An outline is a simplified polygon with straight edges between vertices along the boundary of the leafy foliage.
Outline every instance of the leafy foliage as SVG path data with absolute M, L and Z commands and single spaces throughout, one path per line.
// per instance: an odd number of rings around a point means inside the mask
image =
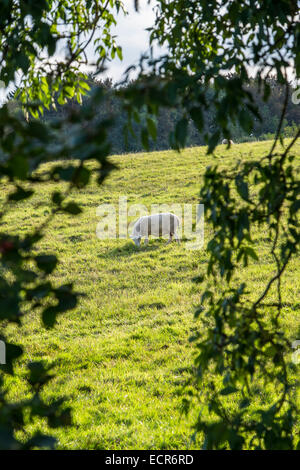
M 194 390 L 202 404 L 210 413 L 210 419 L 205 419 L 200 412 L 195 430 L 205 434 L 204 448 L 211 449 L 229 448 L 234 449 L 285 449 L 298 447 L 295 431 L 297 414 L 296 383 L 293 378 L 294 365 L 290 361 L 291 345 L 283 333 L 281 323 L 282 312 L 281 279 L 291 260 L 299 251 L 299 234 L 297 230 L 300 188 L 293 157 L 292 149 L 300 134 L 299 127 L 295 132 L 293 140 L 284 149 L 282 131 L 290 96 L 288 69 L 292 65 L 299 78 L 299 26 L 296 3 L 283 0 L 278 2 L 262 1 L 219 1 L 198 2 L 178 0 L 173 2 L 159 1 L 155 25 L 151 30 L 151 42 L 168 46 L 168 54 L 156 60 L 149 59 L 150 72 L 145 72 L 145 59 L 141 61 L 138 87 L 124 95 L 138 109 L 145 105 L 148 113 L 156 115 L 160 106 L 181 108 L 181 116 L 175 125 L 173 145 L 179 149 L 183 147 L 187 137 L 187 120 L 191 117 L 200 132 L 205 131 L 203 115 L 209 104 L 215 108 L 215 131 L 204 135 L 209 153 L 213 152 L 222 135 L 230 140 L 232 127 L 237 122 L 247 134 L 254 129 L 255 120 L 262 120 L 263 109 L 258 108 L 248 87 L 250 70 L 255 66 L 256 78 L 264 102 L 270 97 L 270 76 L 275 73 L 284 91 L 281 100 L 281 110 L 273 144 L 269 150 L 253 163 L 243 162 L 229 171 L 222 170 L 216 166 L 208 168 L 200 195 L 206 209 L 206 220 L 211 224 L 214 236 L 208 243 L 207 285 L 204 289 L 197 315 L 206 326 L 207 336 L 194 335 L 198 353 L 196 361 L 197 373 Z M 238 269 L 259 260 L 250 234 L 256 226 L 268 233 L 270 255 L 274 264 L 274 273 L 260 294 L 248 292 L 247 285 L 238 283 Z M 266 403 L 262 397 L 254 410 L 251 405 L 259 384 L 278 395 L 274 403 Z M 211 102 L 207 103 L 207 88 L 213 92 Z M 273 289 L 276 285 L 277 300 L 273 301 Z M 234 71 L 230 78 L 225 77 L 229 70 Z M 283 150 L 277 150 L 280 140 Z
M 205 202 L 208 219 L 214 230 L 214 238 L 208 243 L 209 259 L 207 275 L 215 279 L 215 284 L 204 291 L 202 297 L 202 305 L 206 305 L 205 317 L 214 320 L 214 327 L 209 327 L 206 339 L 196 335 L 195 339 L 199 353 L 196 362 L 200 382 L 209 370 L 217 378 L 209 384 L 210 395 L 209 410 L 220 419 L 212 424 L 205 422 L 199 417 L 196 429 L 206 433 L 205 447 L 218 449 L 228 443 L 231 449 L 246 448 L 284 449 L 295 447 L 297 443 L 292 433 L 298 414 L 295 391 L 297 384 L 292 377 L 295 366 L 290 362 L 291 344 L 283 333 L 281 319 L 283 306 L 281 298 L 281 278 L 291 258 L 297 254 L 300 238 L 296 230 L 298 221 L 296 208 L 300 189 L 295 168 L 291 164 L 293 157 L 287 155 L 291 145 L 281 154 L 272 154 L 250 163 L 245 162 L 230 172 L 220 170 L 216 167 L 206 169 L 205 184 L 201 191 L 201 200 Z M 242 265 L 247 266 L 253 262 L 259 262 L 251 236 L 254 226 L 269 233 L 270 251 L 276 269 L 261 293 L 248 292 L 246 284 L 238 284 L 238 271 Z M 250 407 L 259 383 L 264 383 L 265 390 L 273 390 L 277 395 L 276 401 L 267 408 L 262 398 L 259 409 Z M 235 401 L 240 401 L 239 409 L 233 411 L 224 397 L 233 393 Z M 272 287 L 276 284 L 277 300 L 270 302 L 274 295 Z M 222 377 L 224 389 L 220 389 L 219 377 Z M 243 198 L 244 204 L 239 204 L 237 195 Z M 226 282 L 225 287 L 221 288 L 223 278 Z
M 281 277 L 300 248 L 297 228 L 299 205 L 299 188 L 292 150 L 300 133 L 298 129 L 290 144 L 279 152 L 278 148 L 290 95 L 287 71 L 291 65 L 299 77 L 299 28 L 297 4 L 288 0 L 240 1 L 234 0 L 198 2 L 182 0 L 158 0 L 156 24 L 150 31 L 151 44 L 167 45 L 168 53 L 157 59 L 143 57 L 139 65 L 137 81 L 116 91 L 128 116 L 124 126 L 128 136 L 134 134 L 134 124 L 141 124 L 141 140 L 144 147 L 149 148 L 149 137 L 156 138 L 158 117 L 161 109 L 178 109 L 170 136 L 172 147 L 179 150 L 185 146 L 190 122 L 203 134 L 210 154 L 223 137 L 231 139 L 233 126 L 237 125 L 248 134 L 264 116 L 249 89 L 249 71 L 254 67 L 262 101 L 267 101 L 270 96 L 270 77 L 275 73 L 279 84 L 283 87 L 282 108 L 272 148 L 253 163 L 244 162 L 229 172 L 215 167 L 207 169 L 201 193 L 214 234 L 207 247 L 209 255 L 207 275 L 213 282 L 204 289 L 198 315 L 208 325 L 205 339 L 196 335 L 197 359 L 196 390 L 213 369 L 214 377 L 200 396 L 210 411 L 211 419 L 198 418 L 195 431 L 205 433 L 205 448 L 294 448 L 298 445 L 294 433 L 297 410 L 291 364 L 287 360 L 290 345 L 281 328 L 282 305 L 281 294 Z M 25 311 L 36 309 L 41 312 L 45 326 L 51 328 L 55 323 L 57 315 L 76 306 L 78 295 L 69 284 L 55 286 L 48 277 L 54 272 L 57 260 L 54 254 L 40 253 L 38 244 L 47 225 L 57 213 L 80 214 L 80 208 L 70 198 L 71 190 L 87 186 L 91 173 L 85 162 L 93 158 L 98 162 L 97 177 L 100 184 L 114 167 L 106 158 L 110 151 L 107 135 L 112 125 L 112 115 L 101 119 L 96 112 L 105 95 L 100 87 L 93 91 L 90 102 L 85 102 L 80 110 L 71 107 L 65 114 L 45 123 L 38 119 L 46 109 L 74 98 L 79 102 L 89 89 L 85 75 L 79 71 L 79 65 L 87 63 L 86 48 L 92 43 L 97 55 L 96 72 L 101 74 L 106 60 L 122 53 L 109 29 L 115 22 L 114 13 L 124 8 L 118 0 L 20 2 L 11 0 L 2 3 L 0 9 L 0 78 L 6 87 L 15 82 L 17 72 L 21 74 L 21 83 L 16 95 L 25 109 L 26 119 L 6 105 L 0 109 L 1 162 L 0 179 L 15 186 L 1 213 L 31 197 L 40 182 L 63 181 L 67 183 L 66 191 L 52 193 L 53 210 L 35 231 L 24 236 L 15 236 L 2 231 L 0 242 L 2 268 L 0 282 L 1 321 L 21 324 Z M 17 440 L 14 432 L 24 429 L 24 416 L 46 418 L 50 427 L 70 424 L 69 410 L 64 409 L 62 401 L 45 404 L 40 396 L 41 389 L 50 379 L 47 368 L 38 362 L 29 365 L 29 383 L 33 391 L 32 400 L 11 405 L 1 387 L 0 422 L 3 448 L 53 446 L 53 440 L 40 434 Z M 238 283 L 238 268 L 258 260 L 251 236 L 251 228 L 258 225 L 269 233 L 271 254 L 275 272 L 255 300 L 246 285 Z M 261 398 L 259 408 L 251 409 L 251 402 L 256 390 L 254 384 L 263 384 L 277 393 L 275 403 L 267 404 Z M 8 345 L 8 360 L 2 371 L 13 373 L 12 362 L 22 351 L 15 345 Z M 75 159 L 45 171 L 39 171 L 44 160 Z M 214 125 L 210 132 L 205 127 L 205 112 L 213 107 Z M 53 57 L 59 46 L 65 46 L 66 54 L 61 58 Z M 276 285 L 277 299 L 273 302 L 269 299 L 272 287 Z M 100 38 L 95 36 L 100 27 Z
M 106 132 L 112 121 L 96 118 L 94 105 L 100 104 L 103 97 L 102 90 L 93 90 L 92 102 L 82 107 L 81 111 L 70 109 L 67 114 L 47 123 L 37 119 L 46 109 L 55 104 L 53 97 L 61 104 L 75 96 L 78 102 L 89 89 L 85 75 L 79 71 L 79 66 L 87 61 L 85 49 L 92 42 L 98 58 L 95 65 L 100 74 L 106 60 L 122 53 L 109 29 L 116 21 L 113 13 L 123 10 L 122 2 L 98 0 L 86 2 L 44 0 L 39 2 L 11 1 L 1 2 L 0 11 L 0 78 L 6 87 L 11 86 L 21 72 L 21 80 L 14 95 L 23 105 L 26 117 L 8 103 L 0 108 L 0 184 L 9 183 L 13 189 L 3 204 L 1 218 L 15 204 L 21 204 L 39 189 L 41 182 L 66 182 L 65 192 L 54 191 L 52 195 L 52 210 L 35 230 L 24 235 L 13 235 L 2 230 L 0 234 L 1 269 L 0 278 L 0 302 L 1 340 L 6 342 L 6 364 L 1 365 L 0 388 L 0 447 L 4 449 L 47 447 L 54 448 L 55 439 L 38 432 L 32 437 L 23 432 L 26 422 L 45 418 L 50 427 L 66 426 L 71 424 L 70 410 L 64 406 L 63 398 L 55 402 L 46 403 L 41 396 L 42 389 L 52 379 L 48 370 L 52 367 L 39 362 L 31 362 L 28 366 L 29 371 L 27 381 L 32 393 L 26 401 L 10 403 L 2 373 L 14 374 L 13 362 L 23 353 L 21 347 L 7 343 L 4 333 L 6 325 L 11 322 L 21 325 L 25 312 L 40 312 L 44 326 L 50 328 L 54 326 L 58 315 L 76 307 L 80 293 L 74 291 L 71 284 L 56 285 L 50 277 L 55 271 L 58 262 L 57 255 L 41 251 L 39 244 L 47 227 L 55 215 L 65 213 L 76 217 L 82 210 L 70 199 L 72 191 L 85 186 L 89 183 L 91 172 L 85 165 L 86 160 L 94 159 L 99 164 L 95 170 L 99 185 L 114 167 L 105 160 L 110 148 Z M 41 171 L 41 164 L 49 160 L 72 159 L 69 164 L 57 164 L 49 170 Z M 58 47 L 66 46 L 66 55 L 58 58 L 54 54 Z M 95 39 L 95 34 L 100 28 L 102 34 Z M 20 438 L 15 437 L 18 430 Z
M 159 108 L 157 116 L 149 117 L 143 108 L 134 115 L 132 125 L 128 131 L 127 143 L 121 138 L 123 130 L 127 123 L 127 112 L 124 108 L 122 96 L 118 96 L 118 86 L 109 79 L 103 81 L 97 80 L 90 76 L 88 80 L 90 91 L 83 99 L 84 102 L 89 99 L 89 94 L 97 88 L 102 88 L 104 93 L 103 100 L 96 114 L 104 119 L 115 118 L 109 134 L 111 145 L 111 153 L 116 154 L 143 151 L 143 144 L 140 138 L 144 127 L 148 133 L 147 137 L 143 131 L 143 137 L 147 139 L 150 150 L 158 150 L 169 149 L 174 143 L 174 123 L 180 120 L 183 110 L 179 107 Z M 282 100 L 284 96 L 284 85 L 278 82 L 275 77 L 270 77 L 268 81 L 270 88 L 270 95 L 267 102 L 263 102 L 263 94 L 259 91 L 257 81 L 250 79 L 245 86 L 253 98 L 255 106 L 261 111 L 261 120 L 254 116 L 253 129 L 244 130 L 239 123 L 230 123 L 230 132 L 234 143 L 261 140 L 270 140 L 274 138 L 280 120 Z M 184 145 L 191 146 L 205 145 L 204 134 L 212 135 L 216 130 L 215 113 L 213 101 L 213 87 L 209 86 L 205 93 L 208 106 L 199 114 L 197 107 L 191 108 L 188 122 L 187 135 Z M 297 131 L 297 125 L 300 121 L 300 108 L 289 99 L 287 107 L 283 133 L 285 137 L 294 137 Z M 74 98 L 63 105 L 56 104 L 56 110 L 51 109 L 44 112 L 44 119 L 50 120 L 68 112 L 69 108 L 81 108 Z M 123 89 L 134 87 L 134 81 L 123 85 Z M 296 86 L 290 83 L 291 95 Z M 218 144 L 223 140 L 221 134 Z M 226 76 L 229 81 L 231 79 L 231 75 Z M 197 131 L 202 126 L 203 132 Z
M 29 112 L 36 118 L 45 108 L 49 109 L 51 105 L 55 105 L 54 97 L 57 93 L 59 104 L 63 104 L 69 99 L 75 96 L 79 102 L 88 88 L 85 79 L 85 74 L 79 71 L 80 66 L 89 64 L 86 52 L 87 47 L 91 44 L 97 58 L 95 64 L 96 70 L 100 73 L 103 69 L 106 60 L 114 58 L 116 54 L 122 59 L 122 51 L 115 41 L 115 37 L 111 32 L 111 26 L 116 24 L 114 12 L 124 11 L 122 2 L 118 0 L 69 1 L 43 0 L 39 2 L 9 0 L 1 4 L 0 37 L 1 52 L 0 57 L 1 62 L 0 79 L 7 86 L 16 79 L 16 74 L 21 74 L 21 82 L 17 93 L 24 104 L 31 102 Z M 31 105 L 35 101 L 35 108 Z M 59 55 L 55 54 L 59 49 Z

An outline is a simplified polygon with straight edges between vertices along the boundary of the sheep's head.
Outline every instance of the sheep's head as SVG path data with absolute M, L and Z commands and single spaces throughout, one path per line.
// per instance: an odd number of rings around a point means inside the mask
M 133 235 L 129 238 L 131 238 L 137 247 L 140 247 L 141 239 L 141 237 L 135 235 L 134 237 Z

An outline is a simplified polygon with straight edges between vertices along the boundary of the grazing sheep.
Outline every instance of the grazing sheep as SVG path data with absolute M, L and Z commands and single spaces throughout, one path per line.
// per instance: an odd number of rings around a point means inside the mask
M 222 144 L 227 145 L 228 145 L 228 139 L 223 139 L 222 142 Z M 229 144 L 232 145 L 234 144 L 232 140 L 229 140 Z
M 173 235 L 179 244 L 179 238 L 176 231 L 179 226 L 180 222 L 178 217 L 174 214 L 170 213 L 162 213 L 160 214 L 154 214 L 150 216 L 145 216 L 141 217 L 135 222 L 131 236 L 136 246 L 140 247 L 141 239 L 143 237 L 145 237 L 144 243 L 147 245 L 149 240 L 149 235 L 154 235 L 160 237 L 164 235 L 169 235 L 169 239 L 167 243 L 168 244 L 173 240 Z

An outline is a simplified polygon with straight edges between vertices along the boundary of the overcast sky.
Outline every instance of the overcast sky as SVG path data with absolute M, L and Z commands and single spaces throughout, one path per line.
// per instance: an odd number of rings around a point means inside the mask
M 125 0 L 124 3 L 129 14 L 125 17 L 120 13 L 117 19 L 117 26 L 114 32 L 117 36 L 117 43 L 122 46 L 123 54 L 123 62 L 116 58 L 113 62 L 107 64 L 108 70 L 106 71 L 106 75 L 111 77 L 115 81 L 120 80 L 125 70 L 131 65 L 137 62 L 143 52 L 145 52 L 148 48 L 149 38 L 149 34 L 145 29 L 154 24 L 155 15 L 153 11 L 153 7 L 155 4 L 155 0 L 152 0 L 149 6 L 147 0 L 140 0 L 140 9 L 137 13 L 134 8 L 134 0 Z

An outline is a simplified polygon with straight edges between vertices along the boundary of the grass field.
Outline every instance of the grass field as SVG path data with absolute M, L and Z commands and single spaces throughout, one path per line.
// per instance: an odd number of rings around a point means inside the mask
M 188 340 L 197 324 L 193 317 L 194 307 L 199 304 L 200 287 L 191 281 L 194 276 L 205 273 L 207 256 L 205 250 L 193 251 L 185 249 L 186 243 L 165 245 L 165 240 L 151 240 L 147 248 L 136 249 L 131 240 L 99 240 L 95 233 L 99 219 L 96 215 L 97 205 L 104 203 L 118 204 L 119 195 L 127 195 L 128 204 L 141 203 L 149 207 L 154 203 L 198 203 L 203 172 L 208 164 L 216 163 L 227 168 L 240 159 L 251 159 L 266 153 L 270 149 L 271 141 L 235 145 L 228 151 L 225 146 L 218 147 L 214 157 L 206 155 L 205 147 L 188 149 L 181 154 L 169 151 L 111 157 L 121 170 L 113 172 L 101 188 L 94 183 L 87 188 L 76 193 L 73 197 L 84 209 L 83 214 L 76 218 L 66 215 L 57 216 L 48 228 L 41 245 L 42 250 L 57 253 L 61 262 L 53 277 L 57 283 L 74 282 L 76 290 L 86 293 L 77 309 L 60 317 L 53 330 L 45 330 L 37 313 L 29 312 L 24 321 L 23 328 L 9 327 L 6 333 L 25 348 L 26 352 L 19 365 L 20 374 L 25 374 L 24 364 L 29 360 L 44 360 L 55 365 L 56 378 L 48 385 L 45 393 L 48 399 L 66 395 L 73 410 L 73 427 L 55 431 L 60 449 L 185 449 L 199 446 L 201 438 L 195 444 L 191 442 L 191 425 L 195 417 L 196 409 L 187 417 L 181 415 L 181 390 L 193 364 L 194 347 Z M 51 183 L 43 186 L 38 194 L 15 208 L 5 217 L 3 229 L 25 234 L 45 218 L 50 209 L 49 201 L 51 193 L 63 185 Z M 283 323 L 292 339 L 299 327 L 300 262 L 294 259 L 284 277 L 284 308 Z M 255 239 L 260 258 L 247 269 L 240 272 L 240 278 L 250 282 L 254 293 L 260 291 L 274 267 L 267 251 L 267 234 L 256 232 Z M 10 395 L 14 399 L 26 396 L 25 381 L 10 379 Z M 300 159 L 300 145 L 296 144 L 296 154 Z M 205 230 L 206 242 L 210 235 L 208 226 Z

